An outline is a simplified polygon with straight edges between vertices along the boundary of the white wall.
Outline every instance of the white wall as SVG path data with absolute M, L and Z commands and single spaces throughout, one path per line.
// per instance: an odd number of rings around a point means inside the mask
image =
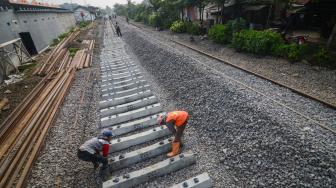
M 0 11 L 0 43 L 3 43 L 19 37 L 18 33 L 23 32 L 29 32 L 34 42 L 37 51 L 40 51 L 47 47 L 51 42 L 61 34 L 68 31 L 71 27 L 75 26 L 75 19 L 73 13 L 57 13 L 47 12 L 43 13 L 35 12 L 24 12 L 14 13 L 12 9 L 5 11 Z

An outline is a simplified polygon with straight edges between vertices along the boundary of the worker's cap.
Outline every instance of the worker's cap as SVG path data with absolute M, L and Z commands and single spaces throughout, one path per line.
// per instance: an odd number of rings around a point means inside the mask
M 160 114 L 157 119 L 157 124 L 159 125 L 163 125 L 164 122 L 166 118 L 167 114 L 168 113 L 163 112 L 165 113 Z
M 112 130 L 108 129 L 103 129 L 102 131 L 102 135 L 106 137 L 112 137 L 113 135 Z

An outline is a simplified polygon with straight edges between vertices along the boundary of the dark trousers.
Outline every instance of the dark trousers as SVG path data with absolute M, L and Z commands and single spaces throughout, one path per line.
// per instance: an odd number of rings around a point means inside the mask
M 122 37 L 122 35 L 120 29 L 116 29 L 117 35 L 121 37 Z
M 189 116 L 184 123 L 184 124 L 180 126 L 176 126 L 176 130 L 175 137 L 174 141 L 177 142 L 181 142 L 181 139 L 183 135 L 184 130 L 188 122 Z
M 83 151 L 79 149 L 78 148 L 78 152 L 77 154 L 78 158 L 84 161 L 91 162 L 95 165 L 96 164 L 102 163 L 103 164 L 102 169 L 107 169 L 108 167 L 108 160 L 99 154 L 92 154 L 87 151 Z

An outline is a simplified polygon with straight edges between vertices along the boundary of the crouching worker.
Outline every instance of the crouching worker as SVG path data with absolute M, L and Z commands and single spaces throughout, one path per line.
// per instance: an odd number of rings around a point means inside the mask
M 174 134 L 175 137 L 172 143 L 172 151 L 167 154 L 167 157 L 172 157 L 179 154 L 180 153 L 181 145 L 181 139 L 189 117 L 188 112 L 184 111 L 174 111 L 172 112 L 164 113 L 159 115 L 157 121 L 159 125 L 166 125 L 170 131 Z
M 105 178 L 107 174 L 108 170 L 108 162 L 107 158 L 109 153 L 110 142 L 112 139 L 112 131 L 105 128 L 99 136 L 86 141 L 86 142 L 79 147 L 77 155 L 79 159 L 84 160 L 82 161 L 92 162 L 94 166 L 94 169 L 97 169 L 99 167 L 99 163 L 102 163 L 102 165 L 100 173 L 103 178 Z

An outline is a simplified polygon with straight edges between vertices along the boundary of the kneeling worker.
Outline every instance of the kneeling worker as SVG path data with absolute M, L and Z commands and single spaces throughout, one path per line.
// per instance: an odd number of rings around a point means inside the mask
M 112 139 L 112 131 L 107 129 L 104 129 L 100 135 L 87 141 L 82 145 L 79 147 L 77 155 L 79 159 L 93 163 L 95 169 L 99 168 L 99 163 L 102 163 L 103 165 L 101 169 L 102 174 L 104 177 L 107 173 L 108 167 L 108 162 L 107 158 L 109 153 L 110 142 Z M 102 155 L 99 153 L 102 152 Z
M 168 128 L 174 135 L 175 137 L 173 142 L 172 143 L 172 151 L 167 154 L 167 157 L 172 157 L 180 153 L 181 142 L 181 138 L 189 118 L 188 112 L 184 111 L 171 111 L 173 112 L 164 113 L 159 115 L 157 121 L 159 125 L 163 125 L 165 124 Z

